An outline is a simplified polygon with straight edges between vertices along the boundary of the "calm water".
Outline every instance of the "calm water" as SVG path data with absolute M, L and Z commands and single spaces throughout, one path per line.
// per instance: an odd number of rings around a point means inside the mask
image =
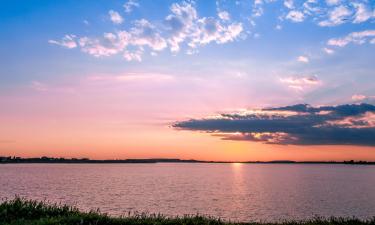
M 30 164 L 0 165 L 0 198 L 11 198 L 18 195 L 34 199 L 46 199 L 50 201 L 71 204 L 85 210 L 99 208 L 104 212 L 114 215 L 119 215 L 131 211 L 161 213 L 168 215 L 199 214 L 207 214 L 227 219 L 245 221 L 253 220 L 302 219 L 315 215 L 328 216 L 355 216 L 364 218 L 375 216 L 375 166 L 341 165 L 289 165 L 275 164 L 269 165 L 253 164 L 159 164 Z

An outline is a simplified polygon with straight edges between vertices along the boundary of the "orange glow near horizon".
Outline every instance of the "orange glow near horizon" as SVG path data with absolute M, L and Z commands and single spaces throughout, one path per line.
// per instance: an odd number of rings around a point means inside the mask
M 169 126 L 176 121 L 189 118 L 201 118 L 224 109 L 240 108 L 246 104 L 246 97 L 239 98 L 238 94 L 229 98 L 228 93 L 220 94 L 207 90 L 191 95 L 191 90 L 181 91 L 172 96 L 165 89 L 169 84 L 169 79 L 157 84 L 129 83 L 116 80 L 112 84 L 110 79 L 103 83 L 86 83 L 87 79 L 68 88 L 55 87 L 51 90 L 45 90 L 21 89 L 0 97 L 0 103 L 5 106 L 0 113 L 0 155 L 31 157 L 49 156 L 54 157 L 88 157 L 92 159 L 156 158 L 172 158 L 227 161 L 312 160 L 362 160 L 375 161 L 375 152 L 373 147 L 351 146 L 306 146 L 263 144 L 258 142 L 222 140 L 208 133 L 177 130 Z M 203 101 L 196 101 L 195 96 L 200 96 Z M 239 99 L 236 103 L 232 99 Z
M 177 131 L 167 127 L 158 129 L 145 131 L 137 135 L 130 133 L 99 133 L 84 131 L 80 130 L 73 133 L 67 131 L 49 132 L 36 128 L 29 130 L 27 135 L 22 138 L 23 141 L 5 142 L 0 145 L 0 149 L 1 155 L 14 155 L 24 157 L 38 157 L 42 156 L 57 157 L 87 157 L 93 159 L 114 159 L 137 158 L 171 158 L 224 161 L 254 161 L 289 160 L 302 161 L 306 160 L 317 161 L 326 161 L 333 160 L 337 161 L 348 160 L 360 160 L 375 161 L 375 153 L 373 147 L 343 146 L 305 146 L 283 145 L 273 145 L 243 141 L 233 141 L 223 140 L 205 133 L 195 133 L 187 131 Z M 31 135 L 32 130 L 39 134 Z

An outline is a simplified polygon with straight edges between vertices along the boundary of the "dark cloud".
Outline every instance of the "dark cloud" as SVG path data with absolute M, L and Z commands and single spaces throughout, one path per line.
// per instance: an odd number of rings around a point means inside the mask
M 173 127 L 186 130 L 201 131 L 209 132 L 226 140 L 257 141 L 270 144 L 318 145 L 352 145 L 375 146 L 375 106 L 368 104 L 361 104 L 330 106 L 313 107 L 306 104 L 297 105 L 274 108 L 268 108 L 256 111 L 249 111 L 245 113 L 238 113 L 222 114 L 214 118 L 193 119 L 186 121 L 177 122 Z

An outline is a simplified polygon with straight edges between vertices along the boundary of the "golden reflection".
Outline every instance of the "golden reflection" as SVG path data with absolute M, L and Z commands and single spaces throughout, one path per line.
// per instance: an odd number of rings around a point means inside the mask
M 243 163 L 235 162 L 236 163 L 232 163 L 232 167 L 236 169 L 241 169 L 241 168 L 243 165 Z
M 246 194 L 247 190 L 244 174 L 245 165 L 242 163 L 231 163 L 232 175 L 232 192 L 233 196 L 237 196 L 239 200 L 240 199 L 244 199 Z M 234 207 L 238 209 L 239 208 L 246 207 L 247 202 L 241 201 L 236 201 L 233 205 Z
M 232 171 L 233 171 L 234 179 L 235 183 L 242 183 L 243 179 L 243 173 L 242 175 L 243 171 L 242 172 L 243 168 L 243 163 L 231 163 Z

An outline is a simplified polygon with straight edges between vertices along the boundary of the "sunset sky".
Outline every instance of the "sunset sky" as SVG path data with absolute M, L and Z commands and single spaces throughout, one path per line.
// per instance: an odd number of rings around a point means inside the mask
M 22 0 L 2 0 L 0 6 L 0 155 L 71 157 L 86 157 L 98 159 L 145 158 L 163 157 L 189 159 L 241 161 L 252 160 L 375 160 L 375 1 L 371 0 L 198 0 L 194 1 L 142 0 L 117 1 L 101 0 L 30 1 Z

